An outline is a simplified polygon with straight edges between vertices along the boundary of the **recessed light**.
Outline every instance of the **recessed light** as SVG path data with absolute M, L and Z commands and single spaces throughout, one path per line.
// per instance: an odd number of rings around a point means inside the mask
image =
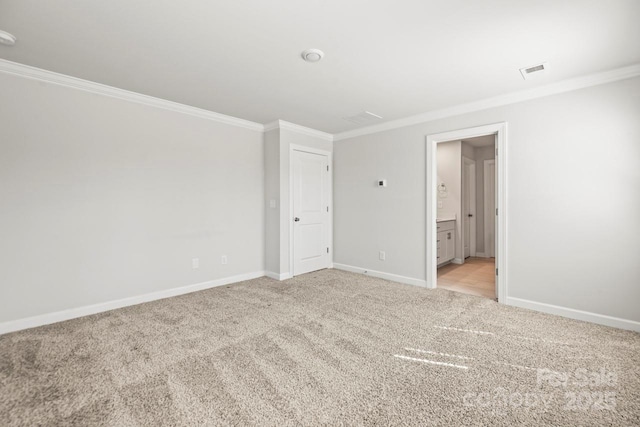
M 9 33 L 2 31 L 0 31 L 0 44 L 9 45 L 7 46 L 12 46 L 14 45 L 16 41 L 16 37 Z
M 305 61 L 310 62 L 318 62 L 323 58 L 324 54 L 321 50 L 317 49 L 308 49 L 302 52 L 302 57 Z

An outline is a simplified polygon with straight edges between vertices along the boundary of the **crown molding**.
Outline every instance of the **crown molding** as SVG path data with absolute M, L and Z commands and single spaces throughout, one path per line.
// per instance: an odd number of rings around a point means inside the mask
M 334 141 L 338 141 L 359 136 L 376 133 L 409 126 L 496 107 L 512 104 L 589 87 L 640 76 L 640 64 L 633 65 L 603 72 L 572 78 L 555 83 L 485 99 L 448 108 L 437 110 L 387 122 L 334 134 Z
M 290 130 L 290 131 L 321 139 L 328 141 L 334 141 L 334 137 L 332 134 L 306 127 L 282 120 L 277 120 L 264 125 L 264 131 L 267 132 L 271 130 L 278 129 Z
M 285 121 L 280 119 L 265 125 L 259 123 L 226 115 L 195 107 L 77 78 L 6 60 L 0 58 L 0 73 L 4 73 L 85 91 L 193 116 L 255 131 L 266 132 L 275 129 L 283 129 L 332 142 L 418 124 L 454 116 L 525 101 L 635 77 L 640 76 L 640 64 L 634 64 L 626 67 L 565 80 L 555 83 L 486 99 L 420 114 L 335 134 L 331 134 Z
M 266 132 L 280 128 L 280 120 L 276 120 L 276 121 L 271 122 L 264 125 L 264 131 Z
M 109 86 L 54 72 L 6 60 L 0 58 L 0 72 L 48 83 L 55 84 L 92 93 L 111 97 L 193 116 L 255 131 L 263 132 L 265 128 L 262 124 L 222 114 L 191 106 Z

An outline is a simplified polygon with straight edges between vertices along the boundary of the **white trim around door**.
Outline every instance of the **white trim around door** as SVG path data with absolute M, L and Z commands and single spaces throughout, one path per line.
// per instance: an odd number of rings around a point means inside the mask
M 437 200 L 435 187 L 437 180 L 437 165 L 436 148 L 438 143 L 455 140 L 462 140 L 485 135 L 496 135 L 496 176 L 497 186 L 496 199 L 497 241 L 496 248 L 496 272 L 497 298 L 499 303 L 507 303 L 508 266 L 507 259 L 507 212 L 506 208 L 507 186 L 506 178 L 507 174 L 507 122 L 486 125 L 430 135 L 426 136 L 426 253 L 426 284 L 428 288 L 436 288 L 437 280 L 437 249 L 436 234 Z
M 322 155 L 327 157 L 328 171 L 328 196 L 327 205 L 329 216 L 328 229 L 326 239 L 329 253 L 327 259 L 327 264 L 325 268 L 331 268 L 333 265 L 333 177 L 332 153 L 328 151 L 295 144 L 290 144 L 289 153 L 289 245 L 289 261 L 291 277 L 295 276 L 294 260 L 295 250 L 294 225 L 294 168 L 293 155 L 294 151 L 298 151 L 308 153 Z
M 484 209 L 484 223 L 483 227 L 484 231 L 484 252 L 488 258 L 495 257 L 495 223 L 494 219 L 495 199 L 495 191 L 496 187 L 495 176 L 495 159 L 490 159 L 488 160 L 484 160 L 483 179 L 484 189 L 484 199 L 483 203 Z M 493 174 L 494 179 L 490 179 Z

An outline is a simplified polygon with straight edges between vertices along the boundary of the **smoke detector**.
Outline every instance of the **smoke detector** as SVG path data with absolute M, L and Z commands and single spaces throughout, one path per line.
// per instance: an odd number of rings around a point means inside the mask
M 12 46 L 14 45 L 16 41 L 16 37 L 9 33 L 2 31 L 0 31 L 0 44 L 9 45 L 7 46 Z
M 321 50 L 317 49 L 305 49 L 307 50 L 303 51 L 301 55 L 304 60 L 308 62 L 312 62 L 313 63 L 318 62 L 323 58 L 324 54 Z
M 545 72 L 549 70 L 549 66 L 547 62 L 542 63 L 538 64 L 528 67 L 519 69 L 523 78 L 526 80 L 539 77 L 545 74 Z

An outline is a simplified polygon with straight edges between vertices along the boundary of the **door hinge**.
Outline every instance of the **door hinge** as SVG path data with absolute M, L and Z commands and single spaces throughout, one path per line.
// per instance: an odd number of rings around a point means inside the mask
M 329 248 L 327 246 L 327 253 L 329 253 Z
M 498 275 L 498 268 L 496 268 L 495 273 L 497 277 Z
M 496 213 L 495 213 L 497 217 L 498 215 L 498 208 L 496 208 Z
M 498 153 L 498 148 L 496 148 L 495 150 L 495 154 L 497 157 Z
M 326 210 L 328 212 L 329 212 L 329 208 L 327 205 Z
M 329 166 L 327 164 L 327 171 L 329 171 Z

